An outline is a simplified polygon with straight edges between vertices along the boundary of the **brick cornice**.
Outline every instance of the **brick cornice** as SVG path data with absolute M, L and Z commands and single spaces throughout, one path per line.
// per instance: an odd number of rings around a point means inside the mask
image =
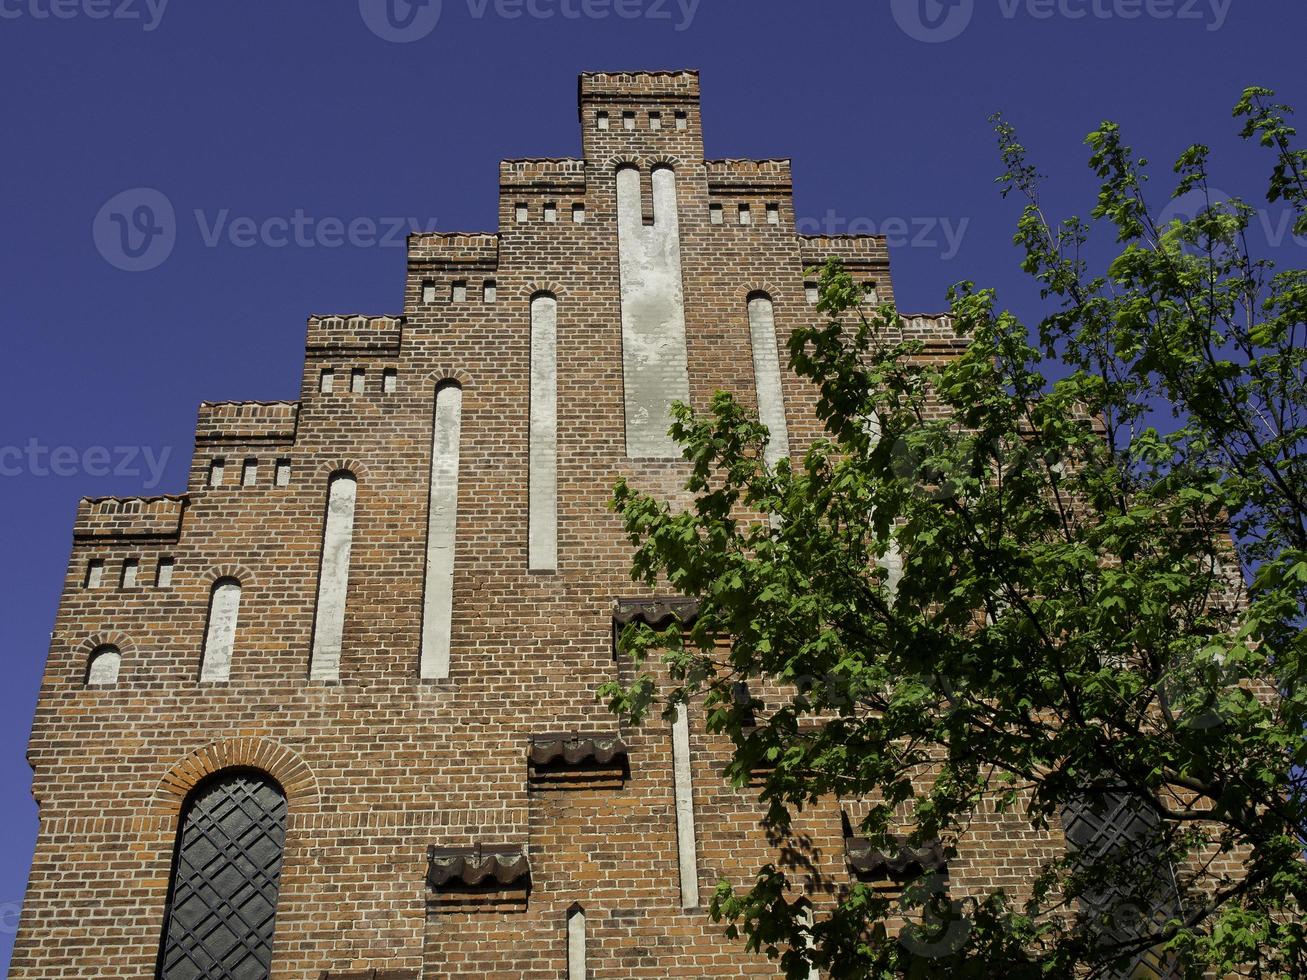
M 277 781 L 285 793 L 291 813 L 313 813 L 318 811 L 320 800 L 316 778 L 306 762 L 293 749 L 265 737 L 250 736 L 220 739 L 192 751 L 172 766 L 156 787 L 151 808 L 154 815 L 177 817 L 190 792 L 207 777 L 227 769 L 246 768 L 260 770 Z

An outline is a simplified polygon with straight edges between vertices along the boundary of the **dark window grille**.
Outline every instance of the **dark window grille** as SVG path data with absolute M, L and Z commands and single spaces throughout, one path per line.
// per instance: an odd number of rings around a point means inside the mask
M 265 980 L 269 976 L 275 919 L 286 827 L 287 805 L 284 793 L 271 779 L 257 772 L 228 772 L 200 786 L 192 795 L 183 811 L 165 917 L 164 937 L 158 967 L 158 980 Z
M 1103 954 L 1114 947 L 1125 947 L 1161 930 L 1169 919 L 1180 916 L 1181 906 L 1173 869 L 1163 850 L 1159 817 L 1134 796 L 1115 788 L 1086 789 L 1062 811 L 1063 830 L 1080 864 L 1102 869 L 1102 875 L 1096 874 L 1080 898 L 1083 918 Z M 1177 980 L 1185 975 L 1173 958 L 1156 947 L 1137 952 L 1124 962 L 1107 963 L 1095 977 L 1152 980 Z

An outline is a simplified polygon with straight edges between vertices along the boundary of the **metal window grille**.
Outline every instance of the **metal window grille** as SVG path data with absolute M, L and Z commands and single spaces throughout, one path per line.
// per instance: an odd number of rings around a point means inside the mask
M 1061 814 L 1067 840 L 1082 865 L 1101 869 L 1080 897 L 1083 918 L 1104 951 L 1129 945 L 1161 929 L 1169 919 L 1180 915 L 1181 907 L 1173 869 L 1162 848 L 1161 829 L 1157 815 L 1130 794 L 1111 788 L 1085 789 Z M 1170 980 L 1184 975 L 1177 963 L 1158 949 L 1152 947 L 1133 954 L 1127 961 L 1114 963 L 1094 975 L 1107 978 L 1137 978 Z
M 269 975 L 279 883 L 286 829 L 287 804 L 284 794 L 269 778 L 255 772 L 239 772 L 221 776 L 197 790 L 184 810 L 175 857 L 158 972 L 159 980 L 265 980 Z

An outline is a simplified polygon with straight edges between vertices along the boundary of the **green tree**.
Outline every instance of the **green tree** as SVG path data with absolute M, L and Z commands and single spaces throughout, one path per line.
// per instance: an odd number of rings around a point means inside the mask
M 771 864 L 744 891 L 720 884 L 710 912 L 751 947 L 779 957 L 789 977 L 807 977 L 810 962 L 836 976 L 1059 976 L 1133 969 L 1141 954 L 1166 957 L 1194 976 L 1211 967 L 1273 977 L 1307 974 L 1307 866 L 1302 859 L 1307 823 L 1303 617 L 1307 586 L 1307 399 L 1303 398 L 1307 273 L 1252 257 L 1245 235 L 1257 212 L 1242 201 L 1208 201 L 1194 217 L 1161 223 L 1144 198 L 1147 168 L 1108 122 L 1086 140 L 1101 189 L 1090 220 L 1049 221 L 1038 200 L 1042 181 L 1008 123 L 995 119 L 1003 161 L 1002 192 L 1024 202 L 1015 240 L 1050 312 L 1032 330 L 998 307 L 994 293 L 963 282 L 949 292 L 960 356 L 924 359 L 891 308 L 867 309 L 857 285 L 834 263 L 821 272 L 822 326 L 794 332 L 789 366 L 816 388 L 824 435 L 796 462 L 764 463 L 765 428 L 728 393 L 718 393 L 705 414 L 678 405 L 673 432 L 691 466 L 692 506 L 679 510 L 619 482 L 613 499 L 635 550 L 633 577 L 701 600 L 699 616 L 686 630 L 628 626 L 621 647 L 639 666 L 633 683 L 605 689 L 614 710 L 631 720 L 702 697 L 709 730 L 727 735 L 735 748 L 725 776 L 740 789 L 761 769 L 768 827 L 784 834 L 796 810 L 833 799 L 865 801 L 869 814 L 857 832 L 882 850 L 939 840 L 953 853 L 985 848 L 967 832 L 985 806 L 1054 833 L 1066 816 L 1111 799 L 1146 828 L 1135 848 L 1073 849 L 1032 872 L 1026 888 L 953 900 L 929 874 L 906 891 L 902 907 L 855 883 L 809 927 L 791 875 Z M 1271 91 L 1249 88 L 1235 110 L 1244 139 L 1261 143 L 1274 159 L 1267 200 L 1292 211 L 1297 234 L 1307 234 L 1307 160 Z M 1209 195 L 1207 148 L 1194 145 L 1177 161 L 1175 196 Z M 1086 260 L 1093 232 L 1114 232 L 1113 260 L 1099 272 Z M 755 706 L 740 701 L 739 682 L 779 692 Z

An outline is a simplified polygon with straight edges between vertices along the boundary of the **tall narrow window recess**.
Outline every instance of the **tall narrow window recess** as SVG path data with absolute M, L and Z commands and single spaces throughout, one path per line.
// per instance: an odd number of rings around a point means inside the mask
M 290 485 L 291 473 L 291 460 L 287 458 L 277 459 L 275 473 L 275 485 L 278 487 L 286 487 Z
M 101 587 L 103 583 L 104 563 L 103 559 L 93 559 L 88 562 L 84 583 L 84 588 L 93 589 Z
M 334 385 L 334 370 L 330 368 L 326 368 L 321 371 L 320 378 L 320 393 L 327 394 L 333 393 Z
M 225 459 L 220 458 L 216 458 L 211 461 L 208 474 L 208 486 L 211 488 L 217 488 L 222 486 L 224 482 L 225 472 Z
M 420 663 L 421 679 L 441 679 L 449 677 L 457 516 L 459 462 L 462 416 L 462 388 L 449 382 L 436 390 L 430 482 L 425 588 Z
M 353 474 L 343 471 L 332 476 L 329 484 L 322 550 L 319 586 L 310 671 L 310 679 L 318 681 L 335 681 L 339 679 L 357 493 L 357 481 Z
M 567 925 L 568 951 L 567 972 L 567 980 L 587 980 L 586 945 L 586 914 L 582 905 L 576 904 L 568 910 Z
M 241 596 L 241 584 L 234 578 L 224 578 L 216 582 L 212 587 L 200 679 L 204 682 L 221 682 L 229 679 L 234 650 Z
M 89 659 L 86 680 L 87 687 L 111 687 L 116 685 L 119 677 L 121 662 L 121 654 L 117 647 L 110 645 L 103 645 L 93 651 Z
M 808 902 L 804 900 L 801 918 L 805 950 L 814 950 L 816 945 L 813 930 L 815 926 L 815 916 L 813 906 Z M 820 974 L 816 966 L 809 965 L 807 980 L 819 980 Z
M 356 394 L 361 394 L 365 392 L 366 388 L 366 374 L 365 369 L 359 368 L 351 369 L 351 393 Z
M 451 291 L 451 302 L 458 303 L 466 302 L 467 298 L 467 282 L 463 280 L 452 282 Z
M 492 279 L 490 280 L 485 280 L 483 284 L 483 301 L 486 303 L 495 303 L 497 300 L 497 281 Z
M 778 225 L 780 221 L 779 205 L 772 203 L 767 205 L 766 210 L 766 220 L 769 225 Z
M 608 111 L 599 111 L 596 116 L 596 128 L 601 131 L 607 131 L 610 127 L 610 119 Z
M 253 487 L 257 484 L 258 464 L 257 459 L 249 458 L 243 461 L 241 483 L 243 487 Z
M 138 582 L 139 560 L 134 558 L 124 559 L 121 572 L 120 583 L 120 589 L 131 589 L 137 587 Z
M 532 299 L 531 306 L 531 381 L 529 471 L 529 569 L 533 571 L 554 571 L 558 565 L 557 542 L 557 377 L 556 354 L 557 304 L 553 295 L 541 293 Z
M 659 166 L 652 174 L 654 225 L 644 225 L 640 171 L 628 165 L 616 173 L 627 455 L 632 458 L 678 459 L 681 450 L 669 436 L 671 404 L 689 401 L 689 389 L 676 175 L 669 167 Z
M 697 873 L 697 850 L 688 715 L 686 705 L 678 705 L 672 728 L 674 783 L 674 793 L 682 908 L 687 910 L 698 909 L 700 901 Z
M 781 371 L 772 298 L 764 293 L 756 293 L 749 298 L 748 313 L 760 420 L 768 427 L 769 437 L 764 456 L 769 466 L 775 466 L 778 461 L 789 456 L 788 436 L 782 388 Z
M 205 978 L 264 978 L 269 977 L 287 819 L 287 802 L 284 792 L 266 775 L 251 771 L 226 771 L 196 788 L 184 807 L 176 845 L 158 965 L 159 980 L 201 980 Z
M 429 281 L 422 283 L 422 303 L 427 304 L 436 302 L 436 283 Z
M 156 570 L 155 587 L 162 589 L 170 588 L 172 584 L 173 572 L 175 563 L 173 558 L 166 556 L 159 558 Z

